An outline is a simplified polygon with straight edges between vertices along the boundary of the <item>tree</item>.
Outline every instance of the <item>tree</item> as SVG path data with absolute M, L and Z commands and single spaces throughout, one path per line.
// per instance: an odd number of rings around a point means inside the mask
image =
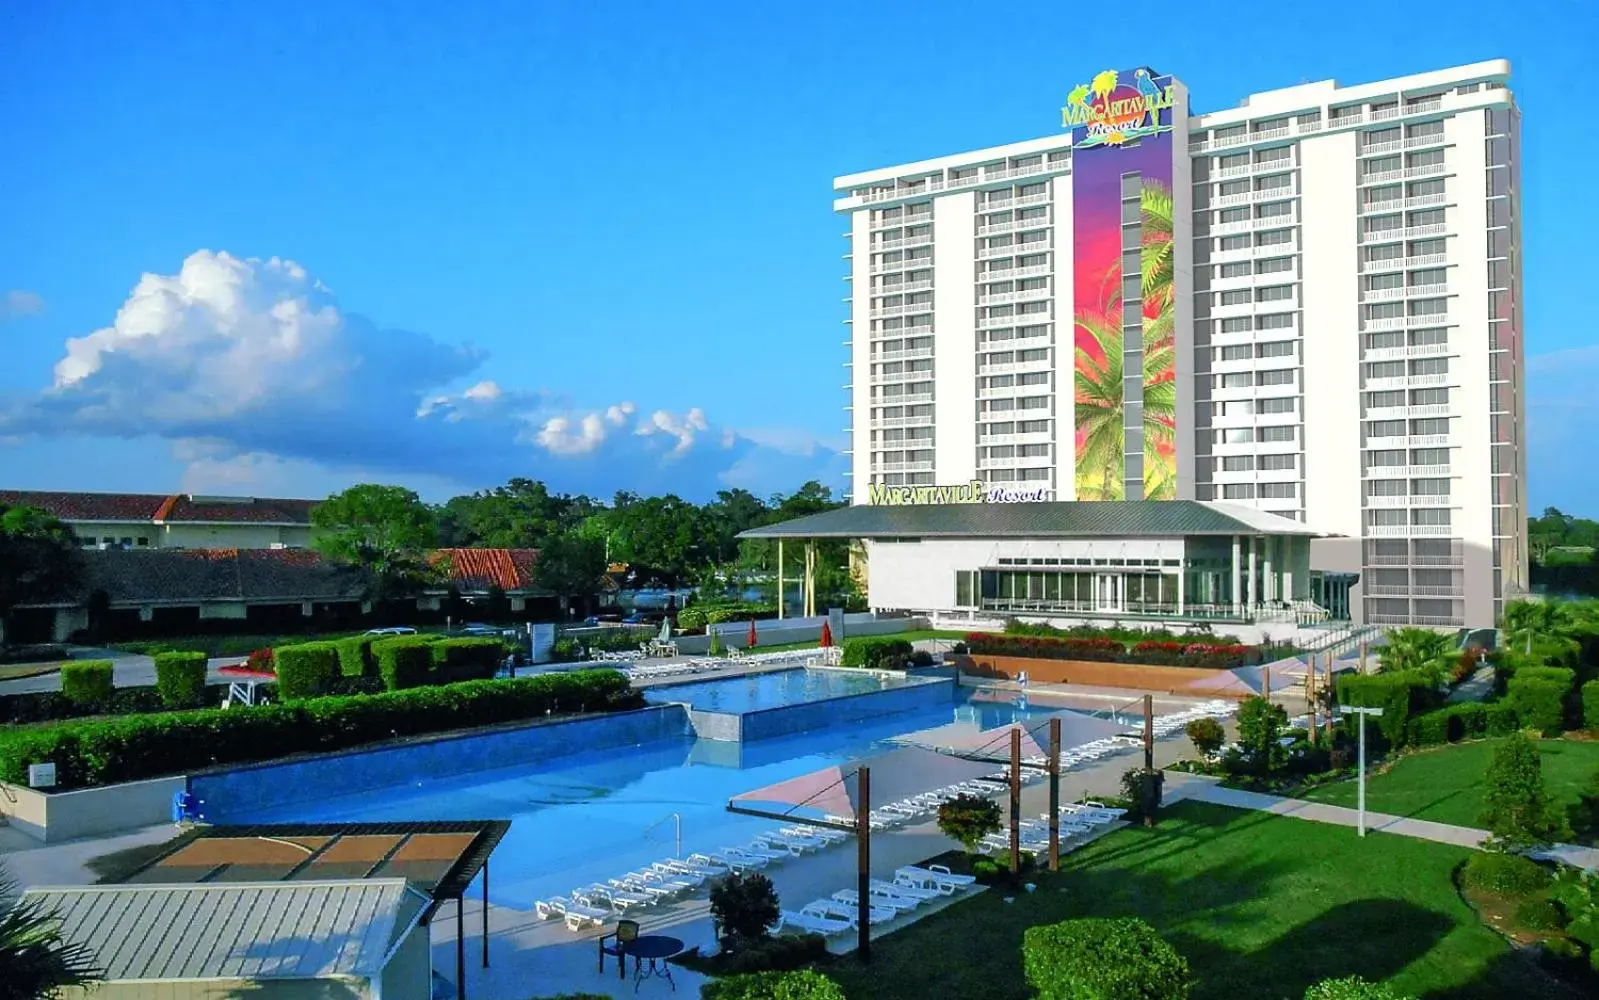
M 704 528 L 704 519 L 699 508 L 673 494 L 662 497 L 631 498 L 610 511 L 606 519 L 610 532 L 610 551 L 612 559 L 648 569 L 665 582 L 674 586 L 708 561 L 711 550 Z
M 1541 757 L 1535 744 L 1525 734 L 1515 733 L 1494 749 L 1485 780 L 1487 788 L 1483 822 L 1499 845 L 1508 848 L 1527 848 L 1556 841 L 1564 832 L 1563 823 L 1546 791 L 1541 771 Z
M 13 608 L 29 601 L 58 599 L 70 596 L 82 581 L 82 562 L 77 540 L 70 528 L 53 516 L 37 508 L 0 504 L 0 626 Z M 0 628 L 0 641 L 4 640 L 3 627 Z
M 937 823 L 940 831 L 945 835 L 961 843 L 968 853 L 972 853 L 985 836 L 998 832 L 1001 828 L 1001 813 L 998 804 L 987 797 L 963 794 L 944 801 L 939 806 Z
M 780 913 L 779 899 L 770 880 L 760 873 L 732 873 L 720 879 L 712 885 L 709 895 L 710 910 L 718 938 L 726 949 L 731 951 L 768 937 L 769 929 L 778 921 Z
M 0 1000 L 48 1000 L 64 988 L 91 986 L 103 976 L 95 966 L 94 956 L 85 946 L 65 942 L 60 935 L 58 921 L 36 901 L 20 901 L 18 884 L 0 871 Z
M 1220 750 L 1226 740 L 1225 730 L 1221 723 L 1214 718 L 1206 717 L 1190 721 L 1185 728 L 1185 732 L 1197 751 L 1205 758 L 1211 758 Z
M 1039 1000 L 1186 1000 L 1193 981 L 1188 962 L 1147 923 L 1137 918 L 1078 918 L 1054 924 L 1029 927 L 1023 934 L 1023 973 Z
M 1386 631 L 1384 645 L 1378 647 L 1379 671 L 1386 673 L 1404 671 L 1414 671 L 1432 676 L 1441 681 L 1448 671 L 1453 650 L 1453 644 L 1450 638 L 1440 633 L 1424 628 L 1407 627 Z
M 603 541 L 575 530 L 569 530 L 548 538 L 539 550 L 534 572 L 537 584 L 557 597 L 560 604 L 562 621 L 566 620 L 570 599 L 574 595 L 586 600 L 599 591 L 606 569 Z
M 312 510 L 313 544 L 322 555 L 337 563 L 359 569 L 367 576 L 369 598 L 380 600 L 400 595 L 439 578 L 427 558 L 436 544 L 436 523 L 432 512 L 413 491 L 400 487 L 363 483 L 329 497 Z
M 1273 704 L 1263 697 L 1257 696 L 1244 700 L 1238 714 L 1239 743 L 1242 756 L 1239 762 L 1243 770 L 1263 776 L 1280 771 L 1287 764 L 1287 751 L 1280 742 L 1288 724 L 1287 712 L 1281 706 Z

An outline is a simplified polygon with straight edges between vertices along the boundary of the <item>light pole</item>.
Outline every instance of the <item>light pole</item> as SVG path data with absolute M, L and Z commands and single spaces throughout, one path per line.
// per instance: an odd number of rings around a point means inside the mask
M 1383 712 L 1382 708 L 1355 706 L 1340 706 L 1340 713 L 1353 713 L 1359 715 L 1358 752 L 1357 830 L 1360 837 L 1365 837 L 1366 767 L 1366 746 L 1365 733 L 1367 716 L 1381 717 Z

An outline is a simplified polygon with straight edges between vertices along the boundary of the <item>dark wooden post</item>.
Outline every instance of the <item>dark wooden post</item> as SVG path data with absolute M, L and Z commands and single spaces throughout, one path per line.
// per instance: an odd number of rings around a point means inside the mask
M 870 962 L 870 912 L 869 895 L 870 863 L 870 768 L 864 766 L 858 769 L 859 799 L 857 807 L 858 870 L 857 875 L 858 910 L 857 945 L 860 961 Z
M 1059 839 L 1061 725 L 1061 719 L 1057 716 L 1050 718 L 1049 785 L 1049 812 L 1048 817 L 1050 842 L 1049 857 L 1049 871 L 1059 871 Z
M 1314 654 L 1310 659 L 1309 667 L 1306 677 L 1306 698 L 1309 715 L 1308 735 L 1313 746 L 1319 743 L 1319 730 L 1317 718 L 1316 688 L 1317 672 Z
M 1154 736 L 1153 721 L 1154 715 L 1152 695 L 1146 694 L 1143 698 L 1143 707 L 1144 717 L 1143 738 L 1145 763 L 1144 763 L 1145 770 L 1152 770 L 1154 766 Z
M 1013 726 L 1011 733 L 1010 802 L 1010 870 L 1013 881 L 1019 879 L 1020 871 L 1019 855 L 1020 851 L 1019 827 L 1021 816 L 1021 807 L 1020 803 L 1021 791 L 1020 769 L 1021 763 L 1021 731 L 1019 726 Z
M 465 1000 L 466 992 L 465 982 L 464 911 L 464 889 L 457 899 L 457 937 L 456 960 L 457 982 L 457 1000 Z

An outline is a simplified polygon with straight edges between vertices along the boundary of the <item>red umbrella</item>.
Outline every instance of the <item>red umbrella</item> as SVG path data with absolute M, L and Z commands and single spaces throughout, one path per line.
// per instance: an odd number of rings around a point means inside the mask
M 757 646 L 757 628 L 755 619 L 752 618 L 750 622 L 747 645 L 748 648 L 753 648 Z
M 824 620 L 821 627 L 820 639 L 819 644 L 821 648 L 828 648 L 833 646 L 834 642 L 828 621 Z

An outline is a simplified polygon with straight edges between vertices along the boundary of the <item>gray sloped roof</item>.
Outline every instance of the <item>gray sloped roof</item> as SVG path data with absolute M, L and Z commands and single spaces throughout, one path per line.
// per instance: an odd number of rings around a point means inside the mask
M 351 881 L 87 886 L 29 889 L 23 900 L 35 900 L 59 919 L 63 939 L 89 948 L 108 982 L 195 980 L 270 980 L 373 976 L 379 973 L 405 918 L 420 909 L 428 899 L 401 879 Z
M 1326 537 L 1302 523 L 1242 505 L 1192 500 L 1080 501 L 856 505 L 745 531 L 738 537 L 754 539 L 802 538 L 945 537 L 1129 537 L 1266 534 Z

